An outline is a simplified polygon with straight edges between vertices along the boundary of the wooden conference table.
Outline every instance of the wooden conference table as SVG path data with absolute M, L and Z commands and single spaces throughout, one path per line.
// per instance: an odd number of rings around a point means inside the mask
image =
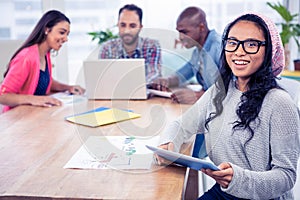
M 184 192 L 186 168 L 172 166 L 162 167 L 153 165 L 150 170 L 131 170 L 123 171 L 110 169 L 98 170 L 64 169 L 63 167 L 89 136 L 94 135 L 120 135 L 129 134 L 139 136 L 153 136 L 161 133 L 167 123 L 173 120 L 184 112 L 190 106 L 172 103 L 170 99 L 154 97 L 148 100 L 142 101 L 84 101 L 59 107 L 45 108 L 29 106 L 20 106 L 0 116 L 0 199 L 39 199 L 43 198 L 48 199 L 160 199 L 182 199 Z M 135 110 L 134 112 L 141 114 L 141 118 L 96 128 L 91 128 L 78 125 L 65 121 L 64 117 L 97 108 L 102 106 Z M 186 152 L 193 145 L 187 145 Z

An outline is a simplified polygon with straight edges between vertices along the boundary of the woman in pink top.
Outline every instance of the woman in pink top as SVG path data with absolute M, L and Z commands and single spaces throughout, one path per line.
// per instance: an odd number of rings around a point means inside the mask
M 67 42 L 70 29 L 70 20 L 62 13 L 55 10 L 51 10 L 44 14 L 35 27 L 30 35 L 22 46 L 15 52 L 10 61 L 7 70 L 4 75 L 4 79 L 0 88 L 0 103 L 6 105 L 3 110 L 4 112 L 15 106 L 26 104 L 37 106 L 49 107 L 50 106 L 61 105 L 60 101 L 50 96 L 45 96 L 51 92 L 67 91 L 73 94 L 84 94 L 84 89 L 79 86 L 72 86 L 60 83 L 52 78 L 52 72 L 50 55 L 50 51 L 53 50 L 57 51 L 61 48 L 63 43 Z

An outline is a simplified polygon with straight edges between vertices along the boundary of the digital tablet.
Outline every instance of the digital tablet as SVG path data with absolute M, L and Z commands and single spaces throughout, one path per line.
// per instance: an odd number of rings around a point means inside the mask
M 153 151 L 153 152 L 161 157 L 170 161 L 177 164 L 191 168 L 196 170 L 205 169 L 220 170 L 218 167 L 211 162 L 201 159 L 189 156 L 171 151 L 166 150 L 159 148 L 147 145 L 146 146 L 147 148 Z

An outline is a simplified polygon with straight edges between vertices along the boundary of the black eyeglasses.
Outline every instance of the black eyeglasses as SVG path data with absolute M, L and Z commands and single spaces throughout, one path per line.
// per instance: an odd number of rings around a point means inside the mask
M 228 52 L 232 52 L 236 51 L 239 47 L 240 44 L 242 44 L 242 47 L 245 52 L 249 54 L 256 54 L 261 46 L 265 46 L 266 44 L 266 42 L 265 41 L 261 41 L 252 39 L 248 39 L 243 41 L 240 41 L 236 39 L 230 38 L 226 38 L 228 39 L 224 39 L 225 45 L 224 50 Z

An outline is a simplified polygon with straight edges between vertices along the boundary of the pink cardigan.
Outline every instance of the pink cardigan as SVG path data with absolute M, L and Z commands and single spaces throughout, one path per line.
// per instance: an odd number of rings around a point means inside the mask
M 38 46 L 39 45 L 35 44 L 20 51 L 16 56 L 11 62 L 9 66 L 9 70 L 0 87 L 0 95 L 7 93 L 26 94 L 33 95 L 37 87 L 40 71 L 40 59 L 39 53 Z M 52 83 L 52 66 L 50 57 L 50 53 L 47 53 L 46 58 L 47 58 L 48 68 L 50 76 L 50 81 L 46 92 L 47 94 L 50 92 L 50 88 Z M 12 107 L 4 106 L 3 112 L 8 111 Z

